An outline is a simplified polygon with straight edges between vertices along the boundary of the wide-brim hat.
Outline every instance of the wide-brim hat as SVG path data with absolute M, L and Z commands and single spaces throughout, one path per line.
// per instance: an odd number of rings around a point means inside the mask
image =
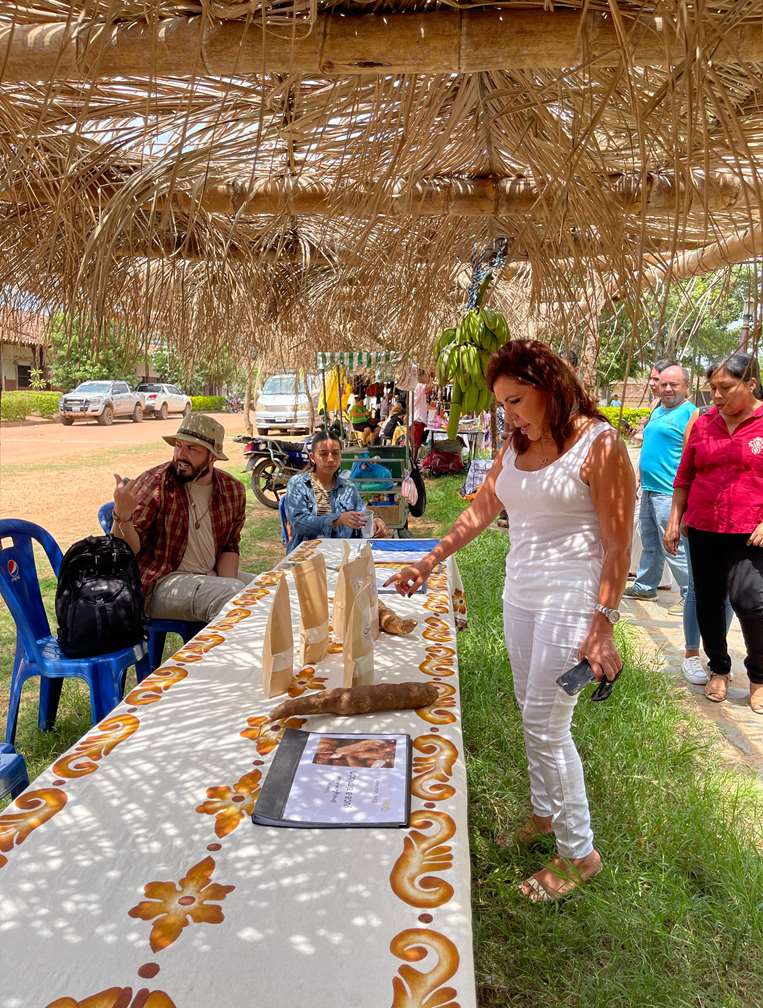
M 174 447 L 179 441 L 196 444 L 209 450 L 217 460 L 227 461 L 228 457 L 223 452 L 224 427 L 211 416 L 192 413 L 191 415 L 183 419 L 176 434 L 163 436 L 163 440 Z

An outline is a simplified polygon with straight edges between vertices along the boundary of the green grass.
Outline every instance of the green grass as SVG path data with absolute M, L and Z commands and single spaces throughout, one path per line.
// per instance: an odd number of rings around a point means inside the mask
M 502 636 L 501 595 L 506 534 L 490 530 L 458 556 L 469 600 L 469 628 L 460 635 L 459 646 L 469 784 L 475 953 L 479 1000 L 483 1008 L 750 1008 L 763 1005 L 763 869 L 760 854 L 761 799 L 751 776 L 722 769 L 711 732 L 688 714 L 669 679 L 634 652 L 627 637 L 621 637 L 627 669 L 611 700 L 599 706 L 582 699 L 575 714 L 575 737 L 584 760 L 597 843 L 606 865 L 597 880 L 560 905 L 528 905 L 516 892 L 517 883 L 537 869 L 551 851 L 522 852 L 495 843 L 529 814 L 528 788 L 522 738 Z M 36 691 L 31 684 L 24 699 L 18 744 L 36 775 L 89 727 L 85 691 L 67 682 L 55 731 L 44 736 L 36 730 Z M 242 542 L 242 567 L 255 572 L 270 567 L 282 554 L 276 512 L 249 519 Z M 440 534 L 463 506 L 455 494 L 461 480 L 457 476 L 428 483 L 429 504 L 425 520 L 412 523 L 412 532 Z M 15 637 L 7 613 L 0 611 L 0 705 L 6 697 Z M 49 578 L 42 585 L 49 605 L 55 585 Z
M 521 730 L 502 635 L 501 595 L 507 536 L 490 530 L 458 555 L 469 604 L 469 628 L 458 637 L 469 784 L 476 970 L 481 1005 L 574 1008 L 738 1008 L 763 1005 L 763 862 L 760 857 L 761 798 L 751 775 L 722 770 L 710 731 L 688 715 L 668 677 L 635 653 L 627 637 L 620 636 L 627 670 L 607 704 L 592 704 L 584 697 L 576 708 L 574 734 L 584 762 L 596 838 L 606 866 L 597 880 L 563 903 L 547 906 L 528 905 L 515 890 L 518 883 L 545 863 L 551 848 L 522 852 L 495 842 L 529 816 L 528 785 Z M 440 534 L 463 506 L 455 495 L 461 478 L 445 478 L 429 484 L 428 516 Z

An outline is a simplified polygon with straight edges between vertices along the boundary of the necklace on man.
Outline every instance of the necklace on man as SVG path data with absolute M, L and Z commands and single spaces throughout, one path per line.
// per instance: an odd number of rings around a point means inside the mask
M 194 526 L 196 530 L 199 530 L 202 521 L 209 512 L 209 507 L 199 516 L 195 503 L 189 492 L 189 499 L 194 515 Z

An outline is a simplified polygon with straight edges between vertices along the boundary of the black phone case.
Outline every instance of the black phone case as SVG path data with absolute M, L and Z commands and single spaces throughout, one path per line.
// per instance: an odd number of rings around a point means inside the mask
M 587 659 L 584 659 L 569 669 L 556 679 L 557 683 L 568 695 L 573 696 L 581 692 L 586 686 L 595 681 L 595 677 L 590 664 Z

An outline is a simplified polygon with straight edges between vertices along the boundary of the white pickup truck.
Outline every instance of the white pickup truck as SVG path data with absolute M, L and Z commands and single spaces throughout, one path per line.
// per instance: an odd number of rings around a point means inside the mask
M 143 393 L 131 391 L 128 384 L 122 381 L 93 380 L 81 383 L 73 390 L 62 397 L 59 404 L 62 423 L 66 425 L 72 425 L 76 419 L 97 419 L 98 423 L 104 425 L 111 425 L 115 417 L 129 418 L 134 422 L 140 422 L 143 418 L 145 401 Z
M 137 392 L 144 394 L 144 413 L 161 420 L 166 419 L 169 413 L 181 413 L 185 418 L 192 412 L 192 405 L 190 397 L 180 391 L 176 386 L 165 383 L 144 383 L 137 386 Z

